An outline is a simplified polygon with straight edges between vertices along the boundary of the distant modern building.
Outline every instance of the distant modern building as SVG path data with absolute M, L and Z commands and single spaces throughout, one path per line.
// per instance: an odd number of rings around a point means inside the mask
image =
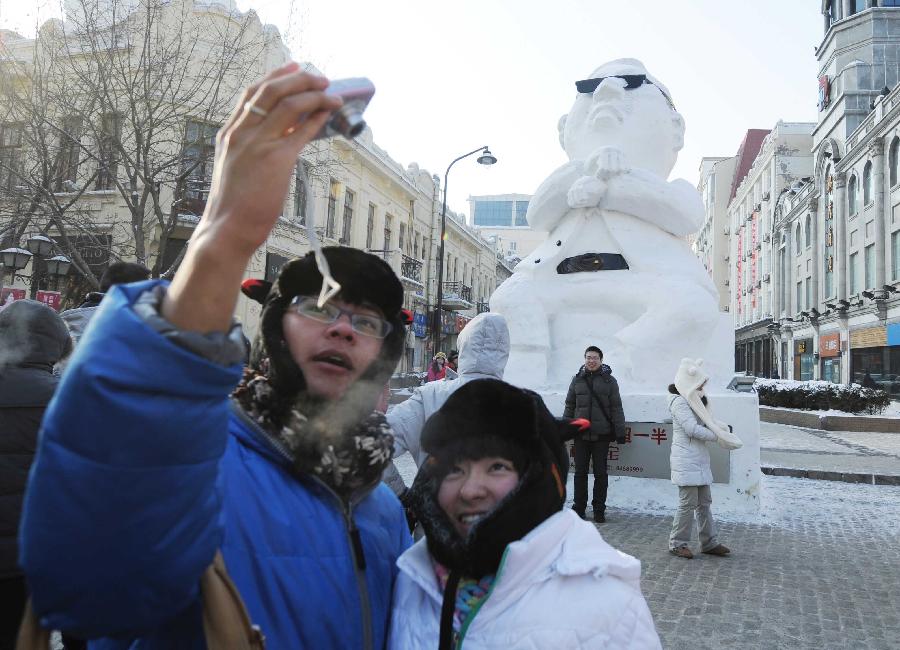
M 527 223 L 526 216 L 531 195 L 519 194 L 470 196 L 470 222 L 481 234 L 486 239 L 493 242 L 496 248 L 503 257 L 514 263 L 531 253 L 546 237 L 546 233 L 532 230 Z

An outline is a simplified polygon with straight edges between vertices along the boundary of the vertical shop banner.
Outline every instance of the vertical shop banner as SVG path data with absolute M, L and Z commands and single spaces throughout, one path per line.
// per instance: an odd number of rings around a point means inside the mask
M 657 423 L 649 422 L 627 422 L 626 427 L 626 438 L 624 443 L 610 443 L 607 459 L 607 472 L 611 475 L 630 476 L 671 480 L 670 456 L 672 441 L 672 422 Z M 728 483 L 730 479 L 730 452 L 716 444 L 708 444 L 707 448 L 710 454 L 711 467 L 714 483 Z M 574 464 L 574 446 L 569 442 L 570 460 Z
M 738 233 L 736 253 L 737 260 L 736 275 L 736 285 L 735 289 L 736 293 L 737 314 L 742 314 L 743 299 L 742 301 L 742 290 L 745 286 L 743 276 L 743 266 L 742 262 L 743 252 L 743 228 L 741 228 Z
M 427 328 L 427 314 L 420 312 L 415 312 L 413 319 L 413 331 L 416 337 L 422 338 L 426 336 Z
M 25 290 L 21 289 L 6 287 L 2 287 L 0 290 L 0 309 L 17 300 L 25 299 L 26 294 Z
M 36 293 L 36 300 L 47 305 L 58 312 L 61 304 L 61 293 L 57 291 L 38 290 Z
M 753 212 L 751 220 L 751 257 L 750 261 L 751 267 L 751 308 L 755 309 L 757 305 L 757 291 L 758 265 L 759 260 L 757 247 L 758 239 L 758 231 L 757 227 L 758 221 L 758 212 Z

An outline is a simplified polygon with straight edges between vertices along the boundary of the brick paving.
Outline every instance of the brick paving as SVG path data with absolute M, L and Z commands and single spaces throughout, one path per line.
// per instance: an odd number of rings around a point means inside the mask
M 798 512 L 795 519 L 775 523 L 719 522 L 719 539 L 733 550 L 727 559 L 698 554 L 691 560 L 676 558 L 666 551 L 672 517 L 610 510 L 600 531 L 610 544 L 642 560 L 642 585 L 665 648 L 673 650 L 785 648 L 836 649 L 879 649 L 900 648 L 900 534 L 881 517 L 900 517 L 900 490 L 887 486 L 843 486 L 847 489 L 883 490 L 887 504 L 874 503 L 867 511 L 824 517 L 814 511 Z M 818 482 L 796 479 L 766 479 L 772 481 Z

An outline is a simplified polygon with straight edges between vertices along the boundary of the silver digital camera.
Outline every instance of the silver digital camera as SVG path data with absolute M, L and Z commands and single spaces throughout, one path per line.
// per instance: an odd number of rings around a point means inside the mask
M 329 95 L 341 97 L 344 103 L 332 116 L 323 128 L 314 139 L 330 137 L 340 135 L 348 139 L 356 138 L 364 129 L 367 124 L 363 118 L 363 113 L 375 92 L 375 86 L 368 78 L 359 77 L 331 81 L 325 93 Z

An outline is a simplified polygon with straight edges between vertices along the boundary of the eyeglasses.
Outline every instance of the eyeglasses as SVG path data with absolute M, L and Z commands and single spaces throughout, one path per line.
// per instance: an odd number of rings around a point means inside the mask
M 668 95 L 660 87 L 655 85 L 645 74 L 638 74 L 634 75 L 613 75 L 604 77 L 575 81 L 577 92 L 583 94 L 592 94 L 605 79 L 615 78 L 620 79 L 626 82 L 625 90 L 633 90 L 638 88 L 645 84 L 654 85 L 662 94 L 670 108 L 674 111 L 676 110 L 674 104 Z
M 587 361 L 600 361 L 601 357 L 597 356 L 586 356 L 585 359 Z
M 286 310 L 316 321 L 328 324 L 336 322 L 345 313 L 349 318 L 352 329 L 362 335 L 383 339 L 393 330 L 392 324 L 380 317 L 372 314 L 358 313 L 338 307 L 328 302 L 320 308 L 316 297 L 308 296 L 294 296 Z

